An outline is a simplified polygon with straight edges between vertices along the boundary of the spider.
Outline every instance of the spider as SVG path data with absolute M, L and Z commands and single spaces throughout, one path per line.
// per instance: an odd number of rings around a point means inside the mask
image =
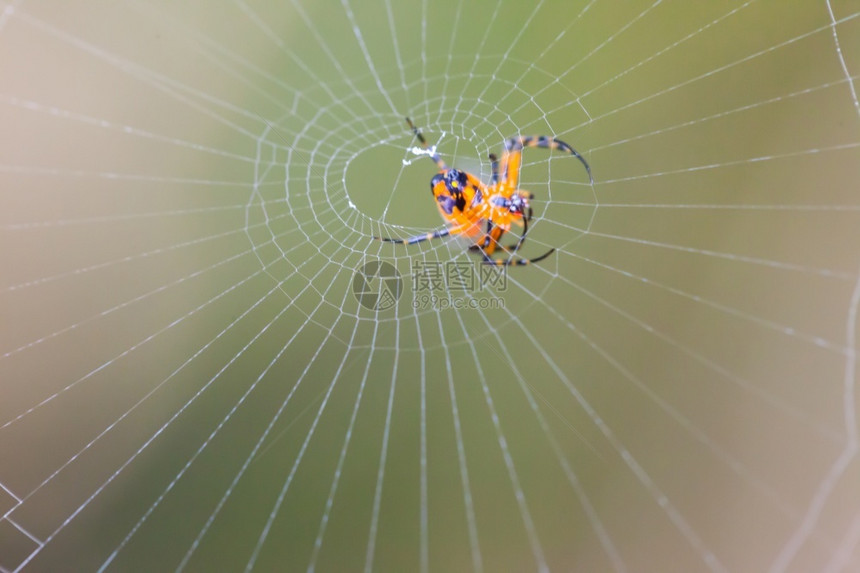
M 515 136 L 505 141 L 505 149 L 500 162 L 494 154 L 488 155 L 491 162 L 491 181 L 487 186 L 475 176 L 462 170 L 448 167 L 433 147 L 429 147 L 425 138 L 408 116 L 406 121 L 423 149 L 413 152 L 426 155 L 436 163 L 440 170 L 430 181 L 431 191 L 441 214 L 448 226 L 441 230 L 405 239 L 378 237 L 374 239 L 408 245 L 451 235 L 464 235 L 478 238 L 469 250 L 480 250 L 484 264 L 499 265 L 525 265 L 543 260 L 554 252 L 554 248 L 537 257 L 529 259 L 514 257 L 525 241 L 533 211 L 529 201 L 535 197 L 532 193 L 517 188 L 523 147 L 534 147 L 562 150 L 575 156 L 584 166 L 593 185 L 593 180 L 590 168 L 585 159 L 567 143 L 548 136 Z M 500 247 L 510 255 L 506 258 L 494 259 L 492 256 L 502 236 L 511 229 L 511 223 L 524 227 L 520 237 L 513 245 Z M 486 227 L 482 234 L 481 227 L 484 222 Z

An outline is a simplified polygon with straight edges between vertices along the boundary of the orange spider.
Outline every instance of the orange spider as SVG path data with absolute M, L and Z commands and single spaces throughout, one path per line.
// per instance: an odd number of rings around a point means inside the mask
M 534 194 L 517 188 L 523 147 L 535 147 L 562 150 L 574 155 L 584 166 L 593 185 L 590 167 L 584 158 L 567 143 L 548 136 L 515 136 L 505 141 L 505 150 L 500 163 L 494 154 L 488 155 L 493 165 L 490 183 L 486 185 L 473 175 L 455 168 L 449 168 L 436 152 L 435 147 L 429 148 L 426 140 L 410 119 L 405 119 L 424 149 L 415 153 L 427 154 L 441 169 L 430 181 L 431 191 L 442 216 L 448 225 L 445 229 L 405 239 L 374 237 L 375 239 L 407 245 L 445 236 L 462 234 L 472 237 L 481 236 L 470 249 L 480 250 L 485 264 L 502 265 L 525 265 L 542 260 L 553 253 L 555 249 L 551 249 L 539 257 L 528 259 L 514 257 L 524 242 L 528 231 L 528 223 L 532 217 L 530 202 Z M 524 228 L 516 244 L 501 248 L 511 254 L 508 258 L 495 259 L 491 257 L 504 233 L 509 231 L 512 223 Z M 485 221 L 486 229 L 482 234 L 481 228 Z

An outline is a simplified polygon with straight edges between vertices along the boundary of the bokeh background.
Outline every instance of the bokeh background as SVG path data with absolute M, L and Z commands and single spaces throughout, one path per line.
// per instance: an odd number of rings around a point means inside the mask
M 860 571 L 860 465 L 858 461 L 857 310 L 860 299 L 860 106 L 857 95 L 860 7 L 840 0 L 491 2 L 306 1 L 269 2 L 6 1 L 0 8 L 0 571 L 98 570 L 541 571 Z M 594 185 L 574 157 L 528 149 L 521 184 L 535 193 L 536 217 L 522 256 L 557 250 L 539 265 L 509 269 L 505 285 L 433 293 L 465 308 L 423 306 L 411 279 L 417 264 L 476 263 L 463 241 L 449 240 L 404 247 L 371 240 L 376 235 L 407 237 L 442 225 L 426 187 L 435 166 L 415 154 L 404 116 L 411 116 L 448 163 L 489 179 L 488 155 L 514 134 L 551 134 L 575 146 L 592 165 Z M 377 259 L 396 266 L 406 287 L 393 309 L 361 307 L 352 292 L 354 271 Z

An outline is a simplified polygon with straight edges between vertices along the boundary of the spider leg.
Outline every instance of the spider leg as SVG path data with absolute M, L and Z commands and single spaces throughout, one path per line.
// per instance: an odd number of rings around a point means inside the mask
M 423 148 L 428 151 L 428 155 L 437 165 L 443 171 L 448 169 L 448 168 L 444 161 L 435 150 L 435 148 L 430 148 L 426 140 L 423 135 L 413 123 L 409 117 L 405 117 L 407 122 L 412 131 L 419 141 L 422 147 Z
M 493 232 L 485 236 L 483 244 L 475 246 L 481 249 L 484 264 L 500 266 L 522 266 L 541 261 L 546 258 L 555 251 L 554 247 L 538 257 L 527 259 L 514 257 L 525 241 L 528 231 L 528 221 L 532 220 L 533 212 L 530 207 L 527 216 L 523 218 L 524 230 L 518 241 L 514 244 L 507 248 L 503 247 L 504 251 L 509 251 L 510 255 L 508 258 L 495 259 L 490 256 L 496 245 L 501 246 L 498 241 L 505 232 L 498 227 L 493 228 Z
M 501 246 L 499 241 L 506 231 L 498 226 L 493 225 L 493 223 L 488 220 L 486 233 L 479 244 L 478 242 L 474 247 L 481 250 L 482 253 L 486 256 L 491 254 L 495 251 L 496 247 Z
M 499 259 L 494 259 L 492 258 L 484 252 L 484 257 L 483 264 L 499 266 L 522 266 L 541 261 L 546 258 L 556 250 L 552 248 L 544 254 L 534 258 L 526 259 L 512 257 Z
M 528 224 L 532 217 L 533 211 L 531 207 L 529 207 L 527 216 L 523 218 L 523 231 L 519 238 L 517 242 L 509 247 L 508 248 L 513 254 L 517 253 L 524 243 L 529 229 Z
M 505 141 L 505 145 L 506 157 L 503 157 L 503 161 L 506 180 L 512 176 L 517 178 L 521 150 L 525 147 L 536 147 L 564 151 L 574 156 L 582 163 L 586 170 L 591 184 L 595 183 L 594 182 L 590 167 L 586 160 L 571 146 L 565 142 L 548 136 L 526 136 L 518 135 Z M 509 170 L 509 163 L 514 168 Z M 512 179 L 515 186 L 517 179 Z M 510 155 L 510 161 L 506 160 L 508 155 Z M 510 171 L 516 171 L 512 175 Z
M 494 226 L 491 220 L 487 220 L 486 225 L 486 230 L 484 235 L 479 242 L 469 246 L 469 250 L 486 249 L 490 245 L 493 240 L 491 234 Z
M 389 242 L 407 245 L 413 244 L 450 235 L 453 231 L 449 228 L 445 228 L 440 230 L 422 235 L 415 236 L 405 239 L 400 239 L 385 237 L 371 237 L 375 240 L 380 240 L 384 242 Z
M 490 186 L 497 184 L 499 180 L 499 163 L 498 159 L 496 155 L 490 152 L 489 157 L 491 164 L 491 168 L 492 172 L 490 182 Z

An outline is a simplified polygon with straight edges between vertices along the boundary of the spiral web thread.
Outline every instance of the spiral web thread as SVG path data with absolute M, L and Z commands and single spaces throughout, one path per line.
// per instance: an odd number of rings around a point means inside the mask
M 3 73 L 0 104 L 8 133 L 0 161 L 3 249 L 0 438 L 0 571 L 157 569 L 194 570 L 713 570 L 860 570 L 860 471 L 857 417 L 857 309 L 860 302 L 860 205 L 856 201 L 860 115 L 856 86 L 860 12 L 851 2 L 815 1 L 800 8 L 759 0 L 692 8 L 670 2 L 499 3 L 488 6 L 341 2 L 323 6 L 293 0 L 278 8 L 237 0 L 216 14 L 143 1 L 56 9 L 24 1 L 4 2 L 0 25 Z M 533 191 L 536 215 L 521 256 L 557 249 L 549 259 L 504 273 L 504 284 L 422 292 L 413 281 L 418 268 L 482 268 L 463 240 L 439 239 L 408 246 L 372 241 L 371 236 L 409 237 L 442 227 L 426 185 L 436 168 L 413 149 L 407 114 L 448 163 L 489 181 L 489 156 L 511 135 L 553 135 L 573 145 L 592 165 L 594 185 L 573 156 L 525 149 L 521 187 Z M 356 270 L 381 259 L 397 268 L 404 288 L 393 308 L 364 308 L 352 293 Z

